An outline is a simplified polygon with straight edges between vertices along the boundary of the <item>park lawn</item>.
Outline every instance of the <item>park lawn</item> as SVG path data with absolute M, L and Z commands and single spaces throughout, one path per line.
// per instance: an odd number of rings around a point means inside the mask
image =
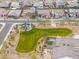
M 33 28 L 31 31 L 25 31 L 20 33 L 20 39 L 16 48 L 16 51 L 23 53 L 25 53 L 33 51 L 36 49 L 38 40 L 42 37 L 47 36 L 66 36 L 72 33 L 72 30 L 65 28 L 60 28 L 46 29 L 38 29 L 34 27 Z

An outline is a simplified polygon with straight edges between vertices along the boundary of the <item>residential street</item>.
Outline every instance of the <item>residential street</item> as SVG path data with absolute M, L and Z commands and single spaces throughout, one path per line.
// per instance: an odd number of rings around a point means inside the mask
M 7 37 L 13 24 L 16 23 L 21 23 L 25 21 L 23 20 L 24 21 L 20 20 L 0 20 L 1 23 L 6 23 L 4 27 L 0 33 L 0 46 L 4 40 L 6 40 Z
M 10 24 L 8 23 L 7 22 L 3 29 L 0 33 L 0 44 L 1 44 L 7 35 L 12 25 L 10 22 Z

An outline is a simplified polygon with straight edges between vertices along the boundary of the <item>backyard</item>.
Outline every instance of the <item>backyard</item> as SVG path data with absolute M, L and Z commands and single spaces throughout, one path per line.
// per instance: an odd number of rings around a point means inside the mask
M 32 30 L 28 31 L 20 32 L 20 38 L 17 46 L 16 49 L 17 52 L 25 53 L 33 51 L 36 49 L 38 41 L 41 37 L 52 36 L 66 36 L 72 33 L 72 30 L 71 30 L 67 28 L 59 28 L 45 29 L 40 29 L 33 27 Z

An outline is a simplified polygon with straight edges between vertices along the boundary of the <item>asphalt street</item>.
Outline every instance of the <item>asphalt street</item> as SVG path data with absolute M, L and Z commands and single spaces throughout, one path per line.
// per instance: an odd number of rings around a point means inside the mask
M 0 35 L 0 46 L 6 37 L 9 31 L 14 23 L 23 23 L 25 21 L 23 20 L 24 21 L 20 20 L 0 20 L 0 23 L 5 23 L 5 25 L 3 29 L 1 30 Z
M 1 44 L 5 38 L 10 29 L 12 25 L 12 23 L 8 24 L 10 23 L 6 23 L 4 27 L 0 33 L 0 46 Z

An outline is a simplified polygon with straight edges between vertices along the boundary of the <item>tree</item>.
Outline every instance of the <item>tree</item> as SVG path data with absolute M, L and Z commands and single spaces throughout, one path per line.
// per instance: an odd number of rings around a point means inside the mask
M 53 2 L 53 7 L 56 8 L 56 2 Z
M 77 0 L 78 5 L 79 4 L 79 0 Z
M 32 24 L 28 22 L 30 21 L 26 21 L 21 25 L 24 27 L 25 31 L 30 31 L 32 29 L 31 25 Z

